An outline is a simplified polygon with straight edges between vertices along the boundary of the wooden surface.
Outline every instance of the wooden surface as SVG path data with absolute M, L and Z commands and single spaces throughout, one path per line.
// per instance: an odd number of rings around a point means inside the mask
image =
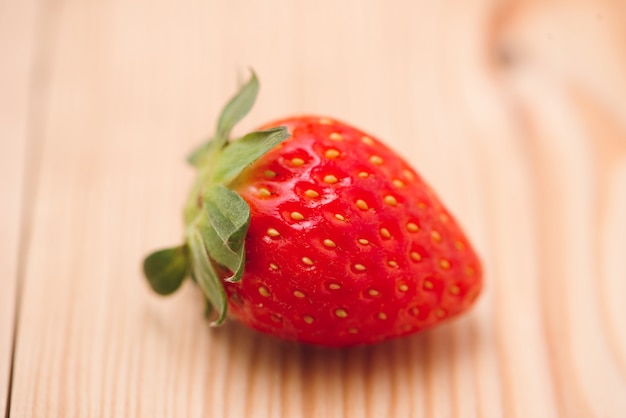
M 0 407 L 13 417 L 623 417 L 626 412 L 626 63 L 626 6 L 622 0 L 422 1 L 154 1 L 2 0 L 0 6 Z M 192 174 L 183 157 L 214 128 L 216 113 L 251 65 L 261 77 L 262 91 L 256 108 L 240 127 L 241 132 L 272 118 L 303 112 L 327 113 L 374 133 L 406 156 L 436 189 L 467 230 L 485 262 L 486 290 L 471 314 L 427 333 L 372 347 L 333 351 L 277 342 L 233 324 L 213 331 L 202 317 L 202 303 L 191 283 L 167 300 L 151 294 L 140 273 L 141 257 L 154 248 L 177 243 L 182 235 L 180 212 Z

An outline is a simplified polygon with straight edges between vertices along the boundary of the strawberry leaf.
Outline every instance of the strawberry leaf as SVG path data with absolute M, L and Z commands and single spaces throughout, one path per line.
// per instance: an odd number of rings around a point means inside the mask
M 199 226 L 210 256 L 218 263 L 229 268 L 234 274 L 226 280 L 237 281 L 242 277 L 245 257 L 244 242 L 250 220 L 250 212 L 248 204 L 235 192 L 221 185 L 214 185 L 207 190 L 204 201 L 204 216 Z
M 243 274 L 243 270 L 245 259 L 245 254 L 244 245 L 240 245 L 238 250 L 231 249 L 218 235 L 215 229 L 209 222 L 199 222 L 198 227 L 204 240 L 208 252 L 211 258 L 219 264 L 228 268 L 233 272 L 231 277 L 226 278 L 227 281 L 234 282 L 239 281 Z
M 231 183 L 242 171 L 273 148 L 288 138 L 290 135 L 286 127 L 277 127 L 266 130 L 253 132 L 246 135 L 240 139 L 232 142 L 225 147 L 219 159 L 215 168 L 213 181 L 216 183 L 227 184 Z
M 250 222 L 250 210 L 249 206 L 238 193 L 221 185 L 213 185 L 207 190 L 204 200 L 204 209 L 211 225 L 222 240 L 224 245 L 236 252 L 242 245 Z
M 226 294 L 219 276 L 211 262 L 201 233 L 197 227 L 191 235 L 189 246 L 191 250 L 192 267 L 194 272 L 194 275 L 207 300 L 218 316 L 212 323 L 214 326 L 222 324 L 226 317 L 227 303 Z
M 216 131 L 215 140 L 210 140 L 197 147 L 187 158 L 188 163 L 196 167 L 200 166 L 208 160 L 214 149 L 220 149 L 226 144 L 232 129 L 241 119 L 247 115 L 255 102 L 259 88 L 258 79 L 253 71 L 249 81 L 241 87 L 237 94 L 228 102 L 221 112 Z
M 204 143 L 203 143 L 194 150 L 187 157 L 187 162 L 193 166 L 198 167 L 207 161 L 209 155 L 211 155 L 213 148 L 214 150 L 215 142 L 210 140 Z
M 217 125 L 216 138 L 220 147 L 226 143 L 232 129 L 251 109 L 256 99 L 259 88 L 258 79 L 253 71 L 250 80 L 242 86 L 238 93 L 229 101 L 222 111 Z
M 186 244 L 182 246 L 160 250 L 153 253 L 146 257 L 143 264 L 143 270 L 146 277 L 153 290 L 159 294 L 166 295 L 173 293 L 178 289 L 186 276 L 188 272 L 188 250 Z
M 238 253 L 238 265 L 230 267 L 229 268 L 234 272 L 230 277 L 226 278 L 227 281 L 233 283 L 239 282 L 243 276 L 245 265 L 245 246 L 242 246 Z

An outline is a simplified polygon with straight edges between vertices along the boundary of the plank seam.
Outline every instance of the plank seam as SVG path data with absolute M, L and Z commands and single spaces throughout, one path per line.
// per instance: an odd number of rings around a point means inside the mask
M 43 129 L 45 112 L 49 98 L 51 52 L 54 43 L 51 35 L 56 34 L 55 20 L 53 6 L 48 4 L 36 1 L 32 19 L 34 20 L 32 41 L 30 73 L 27 91 L 25 139 L 25 147 L 22 179 L 24 180 L 20 205 L 20 210 L 16 274 L 14 316 L 12 331 L 12 339 L 5 413 L 5 418 L 11 417 L 12 398 L 15 374 L 15 364 L 25 277 L 29 250 L 32 238 L 32 225 L 34 213 L 35 200 L 43 154 Z M 56 9 L 60 9 L 57 4 Z

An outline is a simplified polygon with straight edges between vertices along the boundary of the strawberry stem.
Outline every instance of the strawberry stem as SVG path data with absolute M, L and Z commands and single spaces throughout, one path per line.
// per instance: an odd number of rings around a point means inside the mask
M 289 137 L 288 129 L 280 127 L 250 133 L 235 141 L 230 141 L 229 136 L 234 126 L 248 113 L 255 101 L 260 86 L 253 71 L 251 78 L 227 104 L 221 112 L 214 138 L 198 148 L 188 157 L 188 161 L 197 168 L 198 174 L 184 208 L 185 244 L 175 248 L 156 252 L 147 257 L 144 263 L 144 272 L 154 290 L 162 295 L 175 292 L 187 275 L 191 275 L 202 290 L 208 303 L 207 311 L 212 312 L 215 317 L 213 325 L 220 325 L 225 318 L 227 303 L 222 280 L 237 281 L 242 278 L 245 261 L 245 240 L 250 220 L 250 210 L 248 204 L 235 192 L 227 188 L 246 168 Z M 219 265 L 233 272 L 230 277 L 221 277 Z

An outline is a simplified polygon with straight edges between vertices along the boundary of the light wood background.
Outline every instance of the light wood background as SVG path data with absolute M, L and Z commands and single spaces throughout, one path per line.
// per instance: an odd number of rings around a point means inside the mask
M 346 1 L 0 0 L 0 410 L 14 417 L 626 417 L 626 3 L 621 0 L 530 0 Z M 324 350 L 273 341 L 232 323 L 213 331 L 203 318 L 199 294 L 190 283 L 170 299 L 150 293 L 139 270 L 143 255 L 155 248 L 178 243 L 182 234 L 181 209 L 193 171 L 183 162 L 187 152 L 213 130 L 217 112 L 252 66 L 259 74 L 263 88 L 255 111 L 241 124 L 240 133 L 272 118 L 305 112 L 329 114 L 368 130 L 404 154 L 431 183 L 465 227 L 485 262 L 487 289 L 471 314 L 432 331 L 378 346 L 340 351 Z

